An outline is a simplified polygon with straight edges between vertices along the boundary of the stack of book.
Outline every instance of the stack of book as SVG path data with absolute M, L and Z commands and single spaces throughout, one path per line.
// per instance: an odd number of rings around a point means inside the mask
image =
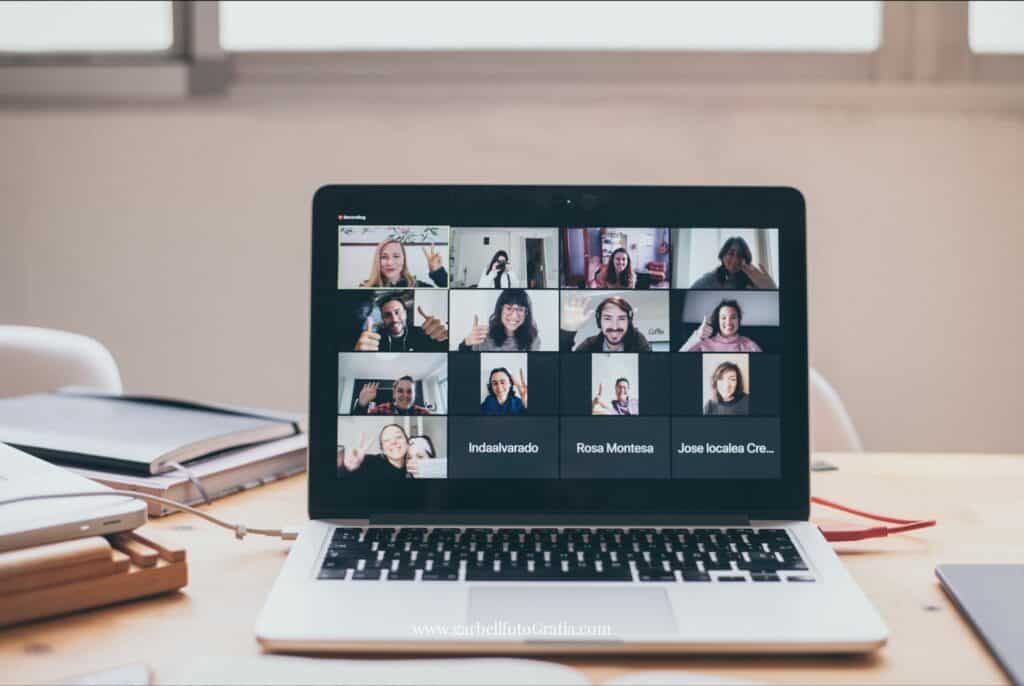
M 0 441 L 116 489 L 129 490 L 160 496 L 192 506 L 305 471 L 307 439 L 301 418 L 291 415 L 149 397 L 106 395 L 67 389 L 53 393 L 43 393 L 0 399 Z M 166 506 L 152 503 L 148 505 L 148 516 L 157 517 L 176 511 Z
M 105 537 L 86 538 L 0 553 L 0 627 L 178 590 L 188 583 L 186 551 L 144 527 L 138 531 Z

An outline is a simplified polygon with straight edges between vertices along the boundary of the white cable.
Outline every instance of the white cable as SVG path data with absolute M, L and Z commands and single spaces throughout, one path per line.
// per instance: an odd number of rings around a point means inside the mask
M 38 500 L 62 498 L 111 496 L 122 496 L 165 505 L 194 514 L 216 525 L 234 531 L 236 539 L 241 540 L 248 534 L 252 534 L 280 538 L 284 540 L 295 540 L 298 535 L 298 531 L 286 529 L 271 529 L 249 528 L 244 524 L 233 524 L 220 519 L 181 503 L 158 496 L 122 490 L 108 490 L 106 491 L 88 491 L 26 496 L 4 500 L 0 500 L 0 507 L 14 503 Z

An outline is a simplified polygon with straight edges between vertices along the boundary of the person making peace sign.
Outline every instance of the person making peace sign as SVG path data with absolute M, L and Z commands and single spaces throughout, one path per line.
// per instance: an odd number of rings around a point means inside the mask
M 368 278 L 360 284 L 364 288 L 411 287 L 448 287 L 448 274 L 443 264 L 442 256 L 431 243 L 429 251 L 426 247 L 422 249 L 428 265 L 430 282 L 418 280 L 409 269 L 404 244 L 394 238 L 382 242 L 376 247 L 373 260 Z
M 382 453 L 376 454 L 367 453 L 373 444 L 372 436 L 368 438 L 361 432 L 356 444 L 339 455 L 339 466 L 344 472 L 370 479 L 381 479 L 388 480 L 413 478 L 417 476 L 420 460 L 428 459 L 421 449 L 414 446 L 403 428 L 397 424 L 387 424 L 378 435 Z
M 518 415 L 527 413 L 528 397 L 528 388 L 523 370 L 519 369 L 519 379 L 514 379 L 509 371 L 504 367 L 492 369 L 490 374 L 487 389 L 488 394 L 481 406 L 482 413 L 489 416 L 504 415 Z

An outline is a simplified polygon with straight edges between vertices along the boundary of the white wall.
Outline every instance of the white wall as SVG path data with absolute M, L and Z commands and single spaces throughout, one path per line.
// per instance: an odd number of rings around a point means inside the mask
M 128 391 L 300 410 L 307 404 L 310 206 L 313 191 L 326 182 L 724 184 L 793 185 L 807 197 L 811 362 L 838 388 L 870 450 L 1021 451 L 1019 404 L 1014 397 L 981 400 L 974 390 L 982 379 L 997 379 L 1005 389 L 1024 386 L 1024 358 L 1014 350 L 1024 336 L 1016 263 L 1023 252 L 1024 119 L 1020 112 L 942 111 L 874 101 L 814 105 L 815 99 L 691 97 L 683 86 L 643 98 L 596 90 L 570 97 L 549 89 L 511 85 L 489 97 L 453 90 L 397 88 L 350 87 L 338 94 L 309 90 L 296 97 L 205 99 L 164 106 L 0 110 L 0 321 L 70 329 L 100 338 L 116 355 Z
M 418 310 L 422 309 L 427 315 L 439 318 L 443 321 L 448 322 L 448 309 L 449 301 L 447 289 L 415 288 L 413 299 L 413 322 L 415 326 L 422 326 L 425 320 Z

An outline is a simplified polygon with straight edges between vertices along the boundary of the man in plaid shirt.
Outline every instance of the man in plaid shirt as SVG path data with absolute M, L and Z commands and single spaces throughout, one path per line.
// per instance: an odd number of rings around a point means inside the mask
M 371 382 L 364 385 L 360 391 L 352 414 L 387 415 L 429 415 L 433 413 L 424 406 L 415 404 L 415 382 L 411 376 L 405 375 L 396 380 L 393 385 L 391 402 L 376 403 L 370 408 L 370 404 L 375 400 L 379 386 L 379 382 Z

